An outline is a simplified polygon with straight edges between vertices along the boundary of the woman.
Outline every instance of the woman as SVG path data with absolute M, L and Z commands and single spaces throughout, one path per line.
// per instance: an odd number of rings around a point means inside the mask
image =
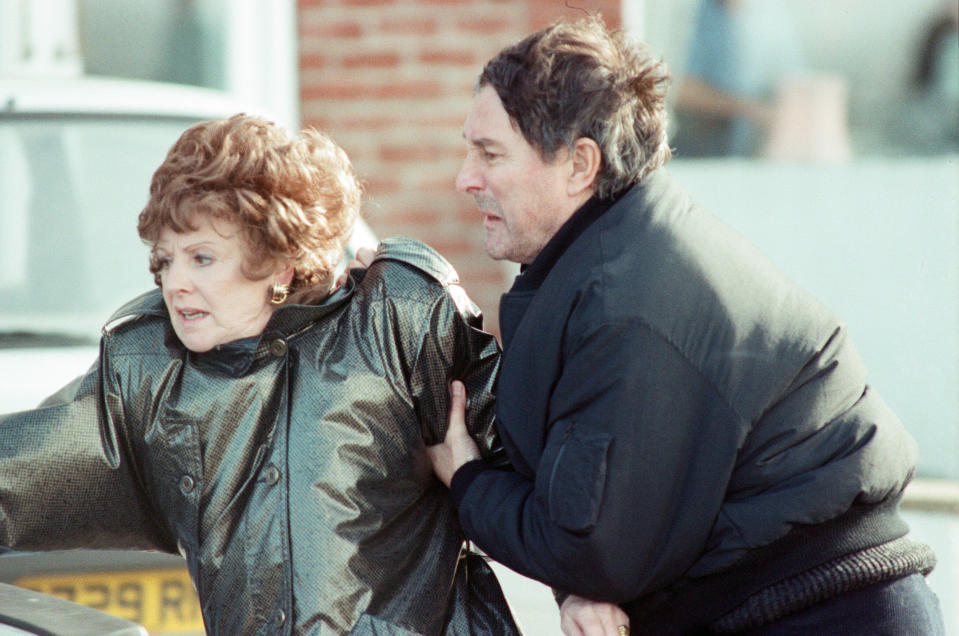
M 424 447 L 443 438 L 446 420 L 446 386 L 451 377 L 463 377 L 473 397 L 471 429 L 487 455 L 493 454 L 492 389 L 499 361 L 495 339 L 477 329 L 481 316 L 457 284 L 453 268 L 428 247 L 407 239 L 384 242 L 368 270 L 353 272 L 344 287 L 330 294 L 331 278 L 359 208 L 360 191 L 345 154 L 324 135 L 308 131 L 293 140 L 267 121 L 239 114 L 228 120 L 202 123 L 184 132 L 155 173 L 137 229 L 151 248 L 150 268 L 159 287 L 119 309 L 105 328 L 98 361 L 90 371 L 35 410 L 0 417 L 0 543 L 26 550 L 112 546 L 183 553 L 200 598 L 206 628 L 211 634 L 338 633 L 511 633 L 517 630 L 494 576 L 482 560 L 468 552 L 444 488 L 433 477 Z

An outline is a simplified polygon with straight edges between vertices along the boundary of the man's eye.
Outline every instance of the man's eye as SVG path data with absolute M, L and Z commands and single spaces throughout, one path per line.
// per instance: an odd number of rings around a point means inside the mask
M 495 153 L 487 151 L 483 151 L 482 155 L 485 160 L 489 161 L 494 159 L 499 156 L 497 153 Z

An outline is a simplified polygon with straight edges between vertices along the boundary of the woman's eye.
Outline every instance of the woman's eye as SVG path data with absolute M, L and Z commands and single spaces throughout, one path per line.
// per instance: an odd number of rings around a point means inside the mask
M 494 153 L 488 151 L 484 151 L 483 154 L 483 158 L 488 161 L 495 159 L 498 155 Z
M 204 254 L 198 253 L 193 256 L 194 262 L 198 265 L 206 265 L 210 264 L 213 260 L 212 256 Z
M 166 269 L 170 266 L 171 260 L 169 257 L 157 257 L 154 259 L 156 265 L 158 269 Z

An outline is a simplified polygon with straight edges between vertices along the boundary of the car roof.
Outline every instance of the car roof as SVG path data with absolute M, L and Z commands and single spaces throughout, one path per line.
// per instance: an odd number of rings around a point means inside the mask
M 48 77 L 40 78 L 18 77 L 0 79 L 0 117 L 35 115 L 53 115 L 127 117 L 147 116 L 164 118 L 211 119 L 227 117 L 238 112 L 260 115 L 286 125 L 264 109 L 258 110 L 223 91 L 206 88 L 167 83 L 116 78 L 83 76 L 85 77 Z

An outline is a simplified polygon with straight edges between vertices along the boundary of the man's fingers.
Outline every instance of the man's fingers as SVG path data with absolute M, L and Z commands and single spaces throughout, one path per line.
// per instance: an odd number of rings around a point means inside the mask
M 450 383 L 450 400 L 449 429 L 447 432 L 447 436 L 454 432 L 454 426 L 456 429 L 455 434 L 466 434 L 465 417 L 465 413 L 467 406 L 467 396 L 465 387 L 462 382 L 455 380 Z
M 571 618 L 564 616 L 561 619 L 561 630 L 564 636 L 586 636 L 579 625 Z
M 345 269 L 336 280 L 333 286 L 334 290 L 338 289 L 344 285 L 348 279 L 350 270 L 355 269 L 368 268 L 372 263 L 375 256 L 375 250 L 368 247 L 361 247 L 356 252 L 353 260 L 350 261 Z
M 350 264 L 349 268 L 364 267 L 369 267 L 373 262 L 375 255 L 375 250 L 368 247 L 362 247 L 357 250 L 354 260 Z
M 624 627 L 628 635 L 629 618 L 622 609 L 614 604 L 594 601 L 573 595 L 569 595 L 564 601 L 560 608 L 561 618 L 561 628 L 566 636 L 619 636 L 623 633 L 620 627 Z

